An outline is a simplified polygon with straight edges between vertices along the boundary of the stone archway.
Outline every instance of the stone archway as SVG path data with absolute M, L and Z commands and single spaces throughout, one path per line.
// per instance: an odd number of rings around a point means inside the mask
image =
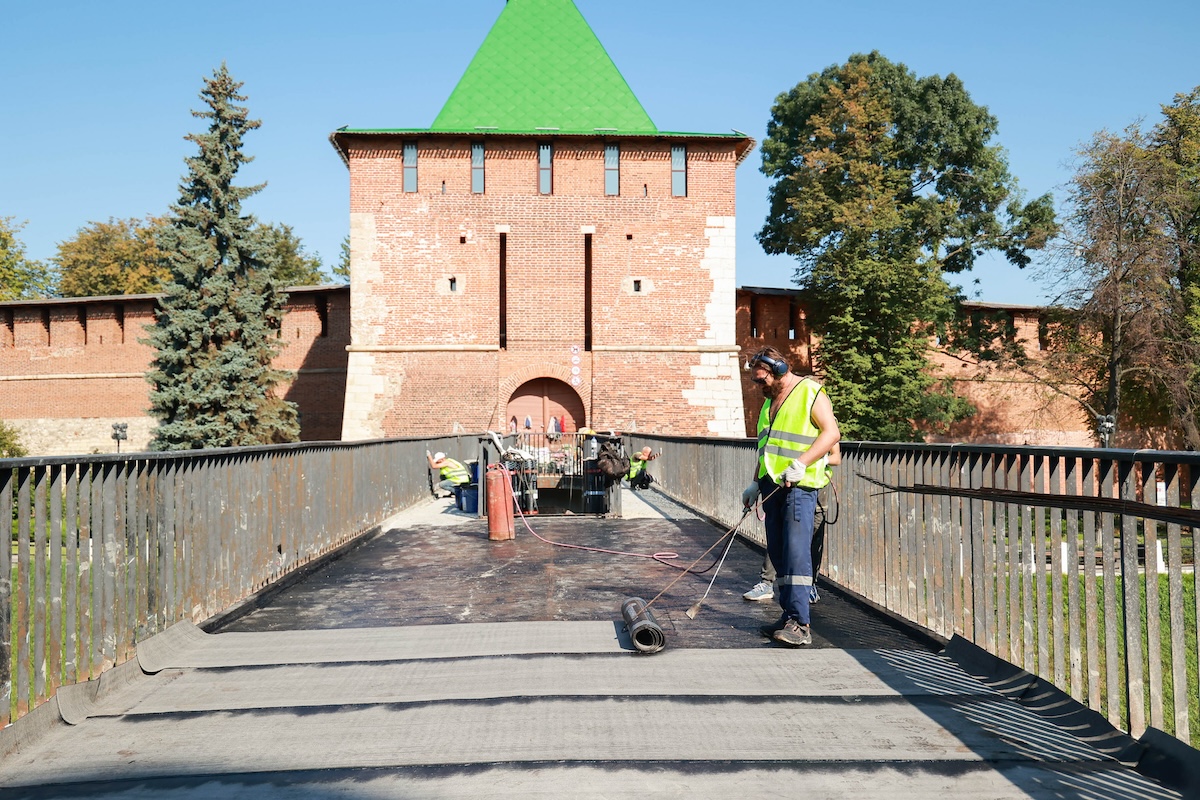
M 577 392 L 565 382 L 552 378 L 541 377 L 523 383 L 513 391 L 507 402 L 504 420 L 504 429 L 511 432 L 514 420 L 517 432 L 545 433 L 550 430 L 551 418 L 555 418 L 561 426 L 559 432 L 572 433 L 585 427 L 587 422 L 584 404 Z

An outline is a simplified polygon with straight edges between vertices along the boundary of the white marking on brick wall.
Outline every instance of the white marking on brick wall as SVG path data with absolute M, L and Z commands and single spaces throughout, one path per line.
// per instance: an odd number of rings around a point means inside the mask
M 744 419 L 735 324 L 736 312 L 736 282 L 735 217 L 714 217 L 707 218 L 705 233 L 707 244 L 699 267 L 708 271 L 712 280 L 712 290 L 705 308 L 705 316 L 708 326 L 698 344 L 726 348 L 724 352 L 704 352 L 691 371 L 695 387 L 682 393 L 689 404 L 710 407 L 712 415 L 707 424 L 709 432 L 719 436 L 744 437 Z

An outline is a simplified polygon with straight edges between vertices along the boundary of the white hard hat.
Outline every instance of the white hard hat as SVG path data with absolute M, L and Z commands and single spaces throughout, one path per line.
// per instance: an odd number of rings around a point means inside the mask
M 445 458 L 446 454 L 443 452 L 438 452 L 434 454 L 434 460 L 440 460 L 444 458 Z

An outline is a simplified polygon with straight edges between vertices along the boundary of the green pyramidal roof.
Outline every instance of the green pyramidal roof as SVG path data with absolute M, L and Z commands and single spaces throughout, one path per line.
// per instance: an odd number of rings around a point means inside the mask
M 534 132 L 552 130 L 564 133 L 592 133 L 597 129 L 614 129 L 622 133 L 657 133 L 656 127 L 584 19 L 571 0 L 509 0 L 430 129 L 434 131 L 466 131 L 491 128 L 501 132 Z

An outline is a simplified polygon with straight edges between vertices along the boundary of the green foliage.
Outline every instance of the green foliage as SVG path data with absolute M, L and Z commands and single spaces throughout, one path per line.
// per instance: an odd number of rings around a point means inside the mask
M 1112 415 L 1120 428 L 1132 417 L 1140 427 L 1165 426 L 1183 447 L 1200 448 L 1200 132 L 1200 89 L 1176 97 L 1175 105 L 1164 108 L 1164 121 L 1148 134 L 1137 123 L 1118 133 L 1101 130 L 1080 146 L 1071 179 L 1062 234 L 1056 245 L 1058 256 L 1046 276 L 1061 291 L 1044 325 L 1043 350 L 1036 359 L 1011 360 L 1028 375 L 1075 401 L 1090 416 Z
M 337 265 L 333 267 L 333 274 L 338 277 L 344 278 L 346 282 L 349 282 L 350 276 L 350 262 L 351 260 L 349 235 L 347 235 L 341 244 L 340 255 L 340 259 Z
M 186 137 L 198 146 L 198 154 L 185 160 L 189 170 L 181 185 L 179 202 L 172 207 L 170 223 L 158 236 L 158 245 L 166 255 L 171 274 L 156 322 L 147 341 L 157 352 L 147 377 L 152 384 L 151 409 L 160 422 L 150 446 L 159 450 L 237 446 L 297 440 L 298 430 L 295 406 L 274 395 L 274 386 L 288 375 L 272 367 L 286 297 L 276 291 L 270 266 L 261 256 L 267 249 L 254 217 L 242 214 L 241 202 L 261 190 L 262 186 L 244 187 L 233 185 L 239 167 L 251 160 L 242 150 L 243 136 L 261 124 L 248 118 L 237 83 L 223 64 L 206 83 L 200 95 L 209 109 L 192 113 L 210 121 L 208 131 Z
M 1173 419 L 1188 449 L 1200 449 L 1200 85 L 1188 93 L 1176 95 L 1173 105 L 1163 107 L 1164 120 L 1154 129 L 1152 147 L 1161 162 L 1162 177 L 1166 190 L 1165 214 L 1169 222 L 1167 232 L 1172 241 L 1175 273 L 1168 285 L 1179 293 L 1173 309 L 1167 354 L 1172 368 L 1161 375 L 1156 387 L 1171 409 Z
M 18 433 L 15 428 L 0 420 L 0 458 L 14 458 L 27 456 L 28 452 L 25 447 L 21 444 Z
M 956 76 L 918 78 L 904 66 L 873 52 L 830 67 L 777 98 L 763 146 L 763 172 L 771 177 L 770 214 L 758 237 L 766 252 L 791 254 L 799 260 L 796 278 L 813 307 L 812 324 L 821 340 L 815 351 L 847 437 L 899 441 L 920 439 L 925 431 L 938 429 L 970 412 L 969 406 L 933 378 L 928 358 L 929 337 L 948 330 L 959 298 L 942 275 L 971 269 L 979 253 L 996 249 L 1022 267 L 1030 261 L 1026 251 L 1043 246 L 1054 231 L 1052 200 L 1048 195 L 1023 205 L 1000 147 L 988 144 L 997 124 L 985 108 L 975 105 Z
M 275 285 L 282 287 L 319 285 L 326 282 L 320 257 L 316 255 L 310 256 L 305 252 L 305 247 L 290 225 L 279 223 L 259 226 L 257 231 L 261 244 L 260 257 L 271 271 Z
M 53 296 L 52 278 L 44 264 L 27 258 L 25 247 L 18 236 L 25 223 L 16 223 L 12 217 L 0 217 L 0 300 L 9 300 Z
M 166 218 L 149 216 L 144 219 L 111 219 L 107 222 L 93 222 L 77 231 L 76 237 L 59 244 L 55 261 L 59 294 L 66 297 L 78 297 L 150 293 L 160 292 L 170 275 L 163 253 L 159 250 L 156 240 L 159 230 L 167 224 Z

